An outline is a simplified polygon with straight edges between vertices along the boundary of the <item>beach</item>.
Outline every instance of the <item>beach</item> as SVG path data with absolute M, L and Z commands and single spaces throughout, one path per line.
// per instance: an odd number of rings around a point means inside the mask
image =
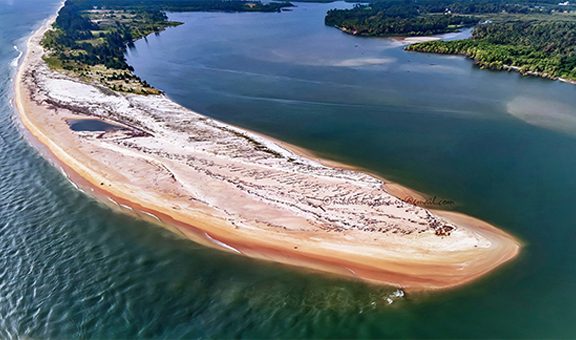
M 497 228 L 475 218 L 451 212 L 432 211 L 406 203 L 393 195 L 401 196 L 393 187 L 407 190 L 363 171 L 319 159 L 304 151 L 273 139 L 211 119 L 181 107 L 164 96 L 144 96 L 120 94 L 82 82 L 50 70 L 43 61 L 39 41 L 48 23 L 31 37 L 15 83 L 15 98 L 20 120 L 30 141 L 81 190 L 114 208 L 158 224 L 203 245 L 254 258 L 298 266 L 412 290 L 440 289 L 457 286 L 474 280 L 515 257 L 520 249 L 520 241 Z M 72 131 L 70 122 L 95 118 L 116 128 L 105 131 Z

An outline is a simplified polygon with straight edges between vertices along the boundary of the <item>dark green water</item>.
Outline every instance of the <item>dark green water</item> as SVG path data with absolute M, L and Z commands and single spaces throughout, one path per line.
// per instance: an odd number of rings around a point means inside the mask
M 112 124 L 96 119 L 77 119 L 68 121 L 69 128 L 75 131 L 112 131 L 116 130 L 121 129 L 121 126 L 116 125 Z
M 405 53 L 391 40 L 354 38 L 322 25 L 323 12 L 339 4 L 302 4 L 292 12 L 279 14 L 237 14 L 197 13 L 172 15 L 187 24 L 137 43 L 129 58 L 141 76 L 184 105 L 218 119 L 261 131 L 336 159 L 364 167 L 419 190 L 457 202 L 456 209 L 492 222 L 519 236 L 526 244 L 519 259 L 477 283 L 449 292 L 410 296 L 389 306 L 385 301 L 390 290 L 212 251 L 177 238 L 159 228 L 110 211 L 79 193 L 20 138 L 10 105 L 12 61 L 19 53 L 13 49 L 40 21 L 54 11 L 55 1 L 0 0 L 0 86 L 0 301 L 0 337 L 165 337 L 562 337 L 576 337 L 576 232 L 576 179 L 576 87 L 538 79 L 525 79 L 516 75 L 476 70 L 469 61 L 459 58 Z

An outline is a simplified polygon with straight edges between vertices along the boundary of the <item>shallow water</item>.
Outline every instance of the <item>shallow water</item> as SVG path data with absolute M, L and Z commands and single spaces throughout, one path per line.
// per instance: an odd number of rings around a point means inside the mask
M 514 74 L 478 71 L 465 59 L 404 53 L 398 45 L 386 39 L 358 39 L 322 26 L 322 13 L 333 5 L 301 4 L 295 11 L 278 14 L 235 14 L 201 13 L 173 15 L 187 24 L 137 43 L 129 58 L 139 74 L 179 102 L 202 113 L 279 137 L 333 158 L 366 167 L 412 187 L 456 202 L 456 208 L 502 226 L 527 242 L 520 259 L 475 284 L 447 292 L 408 296 L 389 305 L 386 299 L 395 291 L 244 258 L 200 247 L 149 224 L 113 212 L 81 194 L 23 140 L 12 117 L 10 77 L 0 78 L 0 279 L 0 337 L 208 337 L 447 337 L 569 337 L 575 335 L 576 303 L 573 292 L 576 287 L 575 212 L 576 140 L 566 124 L 543 124 L 540 115 L 573 116 L 575 87 L 538 79 L 524 79 Z M 14 74 L 13 62 L 24 37 L 56 8 L 55 1 L 0 0 L 0 73 Z
M 100 132 L 112 131 L 122 129 L 121 126 L 108 123 L 101 120 L 95 119 L 74 119 L 67 122 L 70 128 L 74 131 L 82 131 L 95 132 L 102 131 Z

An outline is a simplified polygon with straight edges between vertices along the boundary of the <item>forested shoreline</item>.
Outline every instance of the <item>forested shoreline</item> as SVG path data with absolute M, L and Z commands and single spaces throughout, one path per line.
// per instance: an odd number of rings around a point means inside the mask
M 337 27 L 346 33 L 364 36 L 407 36 L 430 35 L 458 31 L 465 27 L 474 27 L 472 38 L 460 41 L 434 41 L 407 46 L 408 51 L 463 55 L 473 59 L 480 67 L 498 70 L 515 70 L 527 75 L 536 75 L 553 79 L 576 80 L 576 5 L 560 5 L 550 0 L 529 1 L 513 0 L 378 0 L 368 4 L 359 4 L 348 10 L 337 9 L 328 11 L 324 21 L 326 25 Z M 278 12 L 293 5 L 288 2 L 269 2 L 230 0 L 67 0 L 58 15 L 52 29 L 46 33 L 42 42 L 48 53 L 45 59 L 50 67 L 62 70 L 87 81 L 100 84 L 117 91 L 144 94 L 155 94 L 160 92 L 134 75 L 132 67 L 127 64 L 125 57 L 127 47 L 136 40 L 181 23 L 169 21 L 164 11 Z
M 513 70 L 525 75 L 531 75 L 554 79 L 576 80 L 576 6 L 568 2 L 560 4 L 556 1 L 488 0 L 463 1 L 437 0 L 385 0 L 356 6 L 347 10 L 332 10 L 328 12 L 325 21 L 326 25 L 337 27 L 345 33 L 363 36 L 406 36 L 431 35 L 456 31 L 466 27 L 474 27 L 471 39 L 456 41 L 430 41 L 407 46 L 405 50 L 412 51 L 444 54 L 463 55 L 474 60 L 479 67 L 496 70 Z
M 429 35 L 456 31 L 462 28 L 474 25 L 480 20 L 472 15 L 464 15 L 447 13 L 445 7 L 423 5 L 415 1 L 409 1 L 403 2 L 391 0 L 374 2 L 369 4 L 356 4 L 354 8 L 345 10 L 335 9 L 328 11 L 325 20 L 325 25 L 336 27 L 347 33 L 362 36 L 374 36 L 409 35 L 413 36 L 422 35 Z
M 406 50 L 411 51 L 457 55 L 463 55 L 474 60 L 476 64 L 482 68 L 497 70 L 513 70 L 525 75 L 537 76 L 552 79 L 576 80 L 576 17 L 572 15 L 554 16 L 550 15 L 546 17 L 510 17 L 477 25 L 474 29 L 471 39 L 456 41 L 431 41 L 407 46 Z
M 336 27 L 349 34 L 364 36 L 377 36 L 408 35 L 412 36 L 429 35 L 453 32 L 466 27 L 472 27 L 485 19 L 486 15 L 499 15 L 503 13 L 519 15 L 546 15 L 566 8 L 550 0 L 544 0 L 536 2 L 519 0 L 474 0 L 470 1 L 454 0 L 376 0 L 365 4 L 357 4 L 351 9 L 335 9 L 328 11 L 324 21 L 326 25 Z
M 434 41 L 411 45 L 405 48 L 409 51 L 414 51 L 447 54 L 461 54 L 473 59 L 480 67 L 498 70 L 505 70 L 514 69 L 525 75 L 536 75 L 552 79 L 563 78 L 571 80 L 576 80 L 576 22 L 529 22 L 517 21 L 480 25 L 474 29 L 473 38 L 460 41 Z
M 48 52 L 44 59 L 50 67 L 64 71 L 87 81 L 101 84 L 113 90 L 141 94 L 156 94 L 161 92 L 133 74 L 133 68 L 126 63 L 125 54 L 127 47 L 135 41 L 153 33 L 158 33 L 167 28 L 181 23 L 169 21 L 165 11 L 210 11 L 233 12 L 278 12 L 293 5 L 288 2 L 263 3 L 259 1 L 221 0 L 168 0 L 164 1 L 146 0 L 67 0 L 59 12 L 52 29 L 43 36 L 42 45 Z

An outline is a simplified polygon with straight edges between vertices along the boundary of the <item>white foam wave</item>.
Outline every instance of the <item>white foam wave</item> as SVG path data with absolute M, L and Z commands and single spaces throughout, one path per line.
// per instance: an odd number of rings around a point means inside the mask
M 158 221 L 160 221 L 160 218 L 159 218 L 155 215 L 151 213 L 144 211 L 139 211 L 142 213 Z
M 397 289 L 384 298 L 385 301 L 389 304 L 391 304 L 398 300 L 403 298 L 405 296 L 405 292 L 401 289 Z
M 132 212 L 133 208 L 127 205 L 119 204 L 120 206 L 121 207 L 127 210 L 131 210 Z
M 23 54 L 23 52 L 15 45 L 12 47 L 18 52 L 18 56 L 11 61 L 10 66 L 14 68 L 18 66 L 20 60 Z
M 109 197 L 106 197 L 110 202 L 117 206 L 119 205 L 115 200 Z
M 236 253 L 240 254 L 242 253 L 238 250 L 230 246 L 225 243 L 213 238 L 209 234 L 205 233 L 204 233 L 206 237 L 207 238 L 213 243 L 221 247 L 232 251 Z

